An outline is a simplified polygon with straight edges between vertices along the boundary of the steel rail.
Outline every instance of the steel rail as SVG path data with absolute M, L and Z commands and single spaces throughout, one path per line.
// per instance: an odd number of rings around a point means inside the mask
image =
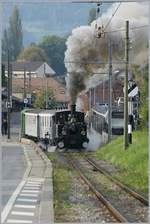
M 148 200 L 138 193 L 128 187 L 119 181 L 115 178 L 111 176 L 108 172 L 98 165 L 92 158 L 86 157 L 86 161 L 88 162 L 97 170 L 102 173 L 109 179 L 117 185 L 128 193 L 136 199 L 140 201 L 143 204 L 147 206 L 149 205 L 149 204 Z
M 69 162 L 79 175 L 88 186 L 93 193 L 95 194 L 99 201 L 101 201 L 110 212 L 112 215 L 118 222 L 123 223 L 128 223 L 127 219 L 121 215 L 121 214 L 107 199 L 103 196 L 101 192 L 96 189 L 95 188 L 92 184 L 83 173 L 83 172 L 76 163 L 73 158 L 67 156 L 67 158 Z

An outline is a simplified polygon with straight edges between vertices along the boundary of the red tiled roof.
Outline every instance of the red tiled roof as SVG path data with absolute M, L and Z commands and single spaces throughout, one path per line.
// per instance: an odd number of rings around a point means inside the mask
M 66 95 L 66 91 L 64 87 L 57 81 L 54 78 L 50 77 L 46 78 L 42 78 L 38 77 L 40 78 L 32 78 L 31 81 L 31 91 L 35 91 L 43 89 L 45 89 L 46 85 L 46 81 L 48 85 L 48 86 L 53 92 L 55 99 L 60 102 L 67 102 L 68 100 L 67 96 Z M 18 92 L 16 91 L 17 89 L 19 93 L 22 88 L 22 92 L 23 91 L 24 85 L 24 79 L 22 78 L 15 78 L 12 80 L 13 92 Z M 29 88 L 29 81 L 27 78 L 26 87 L 27 91 Z
M 14 61 L 16 62 L 11 62 L 12 66 L 12 70 L 15 71 L 24 71 L 24 69 L 28 71 L 32 71 L 33 72 L 37 70 L 41 65 L 45 63 L 45 62 L 41 61 L 29 62 L 31 61 L 23 61 L 25 62 L 21 61 Z M 7 62 L 3 62 L 3 63 L 5 66 L 6 72 L 7 70 L 8 65 Z M 49 62 L 46 62 L 49 66 L 50 68 L 51 66 L 47 63 Z

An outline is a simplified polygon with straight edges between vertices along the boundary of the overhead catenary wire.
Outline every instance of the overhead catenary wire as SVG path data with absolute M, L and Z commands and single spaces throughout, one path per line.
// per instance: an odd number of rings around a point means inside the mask
M 70 60 L 72 61 L 63 61 L 67 64 L 82 64 L 80 65 L 86 64 L 84 65 L 89 64 L 100 64 L 105 65 L 103 64 L 107 65 L 109 63 L 105 61 L 101 61 L 97 60 L 95 61 L 91 60 L 87 60 L 83 61 L 82 60 L 78 61 L 74 61 Z M 148 25 L 141 25 L 143 26 L 139 26 L 131 27 L 130 30 L 135 30 L 148 28 Z M 114 64 L 124 64 L 125 62 L 123 58 L 122 60 L 118 60 L 111 62 Z M 107 32 L 105 33 L 120 32 L 125 32 L 125 29 L 117 29 L 119 30 L 115 30 Z M 121 39 L 120 41 L 122 41 Z
M 111 22 L 112 20 L 119 8 L 122 3 L 120 2 L 116 9 L 115 10 L 107 24 L 106 23 L 105 29 L 107 29 L 107 28 Z
M 100 17 L 102 25 L 103 25 L 102 16 L 101 15 L 101 11 L 100 7 L 102 6 L 102 2 L 100 2 L 97 4 L 96 17 L 96 23 L 97 25 L 97 21 L 99 17 Z
M 125 31 L 125 29 L 121 29 L 112 31 L 105 31 L 107 29 L 113 18 L 117 12 L 122 3 L 123 2 L 119 2 L 119 4 L 115 10 L 111 17 L 104 28 L 103 27 L 104 30 L 104 33 L 108 33 Z M 103 1 L 101 2 L 98 3 L 100 4 L 97 4 L 98 7 L 96 15 L 96 25 L 97 23 L 98 15 L 100 12 L 100 6 L 101 6 Z M 144 28 L 148 28 L 148 25 L 141 25 L 143 26 L 133 27 L 129 29 L 131 30 L 140 29 Z M 100 17 L 102 23 L 102 27 L 103 26 L 102 17 Z
M 148 28 L 148 25 L 142 25 L 144 26 L 133 27 L 129 29 L 131 30 L 141 29 Z M 120 32 L 125 32 L 125 29 L 117 29 L 119 30 L 106 31 L 105 32 L 105 33 L 109 33 Z
M 82 61 L 84 62 L 80 61 L 65 61 L 66 64 L 86 64 L 84 65 L 89 64 L 100 64 L 105 65 L 103 64 L 107 65 L 109 63 L 106 61 L 102 61 L 104 62 L 98 61 Z M 126 62 L 123 60 L 120 60 L 116 61 L 112 61 L 113 64 L 123 64 Z
M 104 34 L 104 35 L 107 34 L 112 33 L 119 32 L 123 31 L 121 32 L 125 31 L 125 29 L 121 29 L 109 31 L 104 31 L 107 29 L 113 18 L 117 12 L 122 3 L 121 1 L 119 4 L 112 15 L 110 19 L 104 28 L 103 24 L 102 26 Z M 134 30 L 139 29 L 148 28 L 148 25 L 141 25 L 143 26 L 134 27 L 130 28 L 130 30 Z M 100 4 L 97 4 L 99 11 L 98 9 L 98 14 L 100 11 L 100 5 L 102 5 L 102 2 L 98 3 Z M 98 15 L 96 15 L 96 25 L 97 27 L 97 23 Z M 101 21 L 102 23 L 102 19 L 101 17 Z

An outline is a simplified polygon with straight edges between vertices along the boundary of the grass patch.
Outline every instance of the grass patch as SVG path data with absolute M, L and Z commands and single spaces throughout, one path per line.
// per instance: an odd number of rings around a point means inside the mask
M 69 221 L 68 220 L 68 219 L 70 216 L 72 212 L 72 211 L 69 210 L 70 207 L 69 198 L 71 186 L 71 177 L 72 175 L 70 170 L 68 166 L 60 160 L 58 160 L 57 155 L 54 153 L 48 153 L 47 155 L 48 157 L 51 161 L 53 165 L 53 181 L 54 199 L 54 206 L 55 218 L 55 222 Z
M 133 136 L 132 143 L 127 150 L 123 150 L 123 136 L 119 137 L 108 144 L 102 147 L 93 154 L 96 158 L 107 161 L 112 164 L 118 167 L 119 168 L 119 172 L 115 173 L 114 175 L 124 183 L 140 192 L 145 193 L 143 194 L 148 195 L 148 131 L 144 129 L 139 131 L 133 132 Z

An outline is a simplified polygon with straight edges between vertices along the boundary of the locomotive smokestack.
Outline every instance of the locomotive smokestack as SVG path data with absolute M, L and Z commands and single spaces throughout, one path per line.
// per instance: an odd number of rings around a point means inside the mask
M 76 105 L 74 104 L 72 105 L 71 106 L 71 114 L 74 114 L 76 110 Z

